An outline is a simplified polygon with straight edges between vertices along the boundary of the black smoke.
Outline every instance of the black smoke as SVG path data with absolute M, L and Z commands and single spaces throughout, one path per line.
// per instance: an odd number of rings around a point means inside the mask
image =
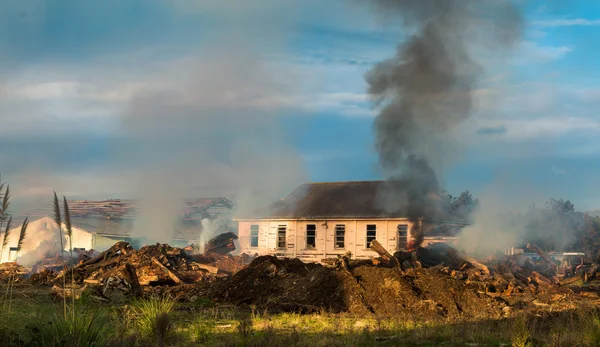
M 456 155 L 458 150 L 452 138 L 461 125 L 470 118 L 473 104 L 472 94 L 483 71 L 482 67 L 473 57 L 490 49 L 494 54 L 507 51 L 519 40 L 522 24 L 518 8 L 507 0 L 370 0 L 381 13 L 402 22 L 407 37 L 398 47 L 394 57 L 376 64 L 367 74 L 368 92 L 379 112 L 374 122 L 375 142 L 381 168 L 388 184 L 380 194 L 382 207 L 389 211 L 401 211 L 413 220 L 420 218 L 437 219 L 440 187 L 440 175 L 444 165 Z

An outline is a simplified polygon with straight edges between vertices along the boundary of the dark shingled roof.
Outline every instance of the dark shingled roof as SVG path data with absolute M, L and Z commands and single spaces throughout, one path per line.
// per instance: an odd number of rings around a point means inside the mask
M 403 218 L 408 217 L 400 212 L 391 212 L 379 207 L 377 200 L 380 191 L 385 188 L 386 181 L 352 181 L 348 182 L 305 183 L 296 188 L 290 195 L 270 205 L 251 212 L 235 216 L 236 219 L 358 219 L 381 218 Z M 436 219 L 450 221 L 450 217 L 436 212 Z

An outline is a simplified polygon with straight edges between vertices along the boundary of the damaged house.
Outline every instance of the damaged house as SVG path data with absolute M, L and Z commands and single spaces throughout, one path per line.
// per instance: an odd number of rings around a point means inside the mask
M 78 250 L 89 250 L 104 251 L 120 241 L 130 242 L 135 248 L 151 242 L 141 236 L 133 235 L 133 231 L 138 205 L 137 201 L 131 200 L 109 200 L 103 201 L 73 200 L 69 202 L 73 231 L 73 249 Z M 181 247 L 198 242 L 205 225 L 204 221 L 209 219 L 213 234 L 217 234 L 236 230 L 236 226 L 232 219 L 233 203 L 226 198 L 186 199 L 183 204 L 183 210 L 173 230 L 172 238 L 169 242 L 172 246 Z M 51 205 L 47 208 L 41 209 L 13 218 L 13 226 L 19 226 L 25 217 L 29 217 L 30 223 L 23 247 L 19 254 L 20 263 L 30 257 L 40 258 L 46 255 L 41 253 L 60 252 L 60 241 L 59 232 L 53 219 Z M 2 252 L 1 262 L 15 261 L 16 256 L 17 242 L 20 226 L 11 231 L 6 247 Z M 68 239 L 65 235 L 63 247 L 68 250 Z
M 358 181 L 348 182 L 307 183 L 301 185 L 286 197 L 266 207 L 245 215 L 238 215 L 233 219 L 238 222 L 238 231 L 240 252 L 253 255 L 273 255 L 300 258 L 307 261 L 317 261 L 351 251 L 353 258 L 370 258 L 378 255 L 369 249 L 372 241 L 377 240 L 391 253 L 405 249 L 411 237 L 411 231 L 418 230 L 424 233 L 423 245 L 437 242 L 456 243 L 461 229 L 468 224 L 449 220 L 436 221 L 419 219 L 417 226 L 405 216 L 398 213 L 391 213 L 376 207 L 377 194 L 383 187 L 384 181 Z

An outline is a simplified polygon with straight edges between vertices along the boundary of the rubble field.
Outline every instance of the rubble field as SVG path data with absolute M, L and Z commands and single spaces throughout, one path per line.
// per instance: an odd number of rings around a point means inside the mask
M 231 276 L 206 287 L 205 295 L 217 301 L 240 305 L 254 305 L 277 311 L 311 312 L 316 311 L 347 312 L 359 315 L 372 314 L 379 316 L 409 317 L 427 319 L 444 318 L 500 318 L 522 310 L 563 310 L 597 302 L 597 293 L 582 291 L 579 295 L 566 286 L 554 284 L 547 278 L 534 270 L 519 268 L 508 260 L 488 266 L 471 259 L 475 264 L 465 260 L 451 247 L 419 248 L 414 254 L 400 252 L 393 256 L 388 254 L 373 260 L 352 260 L 347 256 L 341 256 L 337 259 L 326 261 L 330 265 L 306 264 L 297 259 L 280 259 L 270 256 L 259 257 L 244 269 Z
M 359 315 L 391 316 L 416 319 L 481 318 L 501 318 L 524 310 L 559 311 L 600 303 L 598 297 L 599 287 L 585 284 L 596 277 L 597 267 L 581 274 L 559 280 L 555 276 L 551 264 L 528 264 L 521 268 L 510 256 L 483 263 L 444 245 L 433 245 L 410 252 L 398 252 L 392 256 L 375 241 L 371 246 L 380 256 L 371 260 L 352 260 L 350 254 L 341 255 L 334 259 L 324 259 L 321 263 L 304 263 L 300 260 L 263 256 L 253 259 L 247 256 L 232 256 L 223 252 L 192 255 L 182 249 L 160 244 L 134 249 L 127 242 L 120 242 L 104 252 L 79 259 L 79 263 L 73 267 L 52 265 L 45 267 L 36 266 L 34 271 L 10 263 L 0 265 L 0 282 L 12 275 L 20 286 L 48 287 L 51 294 L 57 296 L 88 293 L 99 301 L 122 302 L 137 297 L 153 295 L 168 295 L 182 302 L 192 302 L 204 297 L 215 303 L 239 306 L 252 306 L 274 312 L 347 312 Z

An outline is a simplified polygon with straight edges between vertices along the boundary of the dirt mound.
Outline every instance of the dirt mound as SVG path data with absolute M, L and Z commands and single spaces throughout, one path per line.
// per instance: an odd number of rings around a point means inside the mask
M 480 295 L 473 291 L 463 282 L 447 276 L 438 271 L 426 269 L 415 269 L 406 273 L 401 273 L 394 269 L 369 266 L 361 266 L 352 270 L 352 275 L 342 272 L 338 273 L 342 276 L 346 303 L 350 312 L 361 314 L 373 313 L 379 315 L 408 316 L 425 318 L 466 316 L 470 317 L 491 316 L 499 314 L 501 308 L 489 297 Z
M 209 295 L 216 299 L 229 302 L 236 305 L 251 304 L 275 310 L 302 312 L 318 311 L 324 308 L 336 312 L 345 310 L 341 286 L 335 271 L 314 263 L 304 263 L 298 259 L 281 259 L 271 256 L 263 256 L 255 259 L 248 266 L 229 278 L 216 283 L 210 290 Z
M 328 266 L 312 263 L 304 263 L 297 259 L 282 259 L 271 256 L 258 257 L 246 268 L 241 270 L 233 276 L 216 282 L 205 291 L 206 295 L 218 301 L 239 305 L 252 305 L 273 310 L 302 312 L 324 310 L 336 312 L 345 311 L 361 315 L 367 314 L 424 319 L 475 318 L 494 318 L 503 316 L 513 311 L 528 308 L 560 309 L 573 304 L 573 293 L 570 289 L 553 284 L 550 280 L 534 271 L 527 272 L 521 269 L 509 269 L 504 265 L 489 267 L 465 256 L 450 248 L 444 249 L 421 249 L 412 256 L 399 254 L 393 257 L 389 255 L 369 261 L 354 261 L 345 256 L 340 256 Z
M 346 311 L 358 314 L 373 313 L 379 315 L 414 315 L 431 318 L 432 316 L 447 317 L 457 316 L 488 317 L 500 314 L 502 308 L 496 300 L 484 294 L 479 294 L 464 282 L 442 273 L 439 269 L 413 269 L 404 273 L 392 268 L 363 265 L 353 268 L 349 271 L 337 270 L 314 263 L 304 263 L 297 259 L 281 259 L 270 256 L 263 256 L 257 258 L 246 268 L 229 278 L 216 283 L 210 290 L 209 295 L 214 298 L 237 305 L 250 304 L 274 310 L 291 311 L 311 311 L 326 310 L 335 312 Z

